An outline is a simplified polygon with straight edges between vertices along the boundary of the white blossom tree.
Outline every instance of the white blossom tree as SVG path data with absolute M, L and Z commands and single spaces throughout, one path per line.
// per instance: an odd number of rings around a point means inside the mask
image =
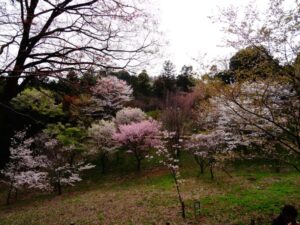
M 91 104 L 83 110 L 86 112 L 86 113 L 94 117 L 106 118 L 110 118 L 115 115 L 116 112 L 124 107 L 124 104 L 130 101 L 132 96 L 132 89 L 125 81 L 121 80 L 114 76 L 109 76 L 107 77 L 103 77 L 97 80 L 97 82 L 91 89 L 92 96 L 91 99 Z
M 4 169 L 0 172 L 4 177 L 3 182 L 9 186 L 6 204 L 10 203 L 12 193 L 15 192 L 17 197 L 17 190 L 28 189 L 35 189 L 46 190 L 50 189 L 48 174 L 44 169 L 46 168 L 46 158 L 43 156 L 35 155 L 31 149 L 31 146 L 34 140 L 31 138 L 26 138 L 26 131 L 20 131 L 15 134 L 12 140 L 10 150 L 10 160 Z
M 300 150 L 300 142 L 299 131 L 300 125 L 299 121 L 300 103 L 297 93 L 289 83 L 285 81 L 278 81 L 270 81 L 236 84 L 229 89 L 228 93 L 212 99 L 212 103 L 218 108 L 220 115 L 218 126 L 233 137 L 236 145 L 255 146 L 260 146 L 260 155 L 271 159 L 275 159 L 293 166 L 298 170 L 294 160 L 299 160 Z
M 221 164 L 226 157 L 230 153 L 226 145 L 226 141 L 225 132 L 221 130 L 213 130 L 208 133 L 204 133 L 196 134 L 192 135 L 190 139 L 186 145 L 187 149 L 192 153 L 197 163 L 200 167 L 200 171 L 203 175 L 204 171 L 204 168 L 206 164 L 209 166 L 210 171 L 211 179 L 214 179 L 213 169 L 216 165 Z
M 174 181 L 178 198 L 180 205 L 182 218 L 186 218 L 185 204 L 181 191 L 182 177 L 181 179 L 180 173 L 179 160 L 177 155 L 180 148 L 180 147 L 177 142 L 176 132 L 162 131 L 157 137 L 159 140 L 155 148 L 156 149 L 156 153 L 160 158 L 160 163 L 167 168 L 170 172 Z
M 115 121 L 117 125 L 120 125 L 129 124 L 133 122 L 140 122 L 146 119 L 146 115 L 141 109 L 137 108 L 136 108 L 127 107 L 122 109 L 116 113 Z
M 41 133 L 35 138 L 36 150 L 39 155 L 42 155 L 46 158 L 45 163 L 46 163 L 45 168 L 48 174 L 50 184 L 56 192 L 60 195 L 62 194 L 62 186 L 74 186 L 76 182 L 81 181 L 80 173 L 85 170 L 93 168 L 95 166 L 88 163 L 85 163 L 81 156 L 77 155 L 75 146 L 63 146 L 57 139 L 52 137 L 46 133 Z
M 113 139 L 113 135 L 114 135 L 116 131 L 116 127 L 114 123 L 111 121 L 100 120 L 92 124 L 90 128 L 88 130 L 88 135 L 91 139 L 89 148 L 88 153 L 90 155 L 96 155 L 100 157 L 102 168 L 102 173 L 105 173 L 107 157 L 110 154 L 116 149 L 117 145 L 116 141 Z

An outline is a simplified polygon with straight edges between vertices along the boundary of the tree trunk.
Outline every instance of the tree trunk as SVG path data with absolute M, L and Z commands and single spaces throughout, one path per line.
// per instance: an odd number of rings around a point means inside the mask
M 211 162 L 210 166 L 210 170 L 211 180 L 215 179 L 214 178 L 213 169 L 213 164 Z
M 18 197 L 18 190 L 19 189 L 15 188 L 15 201 L 17 201 Z
M 10 203 L 11 195 L 13 188 L 13 183 L 11 182 L 8 192 L 6 200 L 6 205 L 9 205 Z
M 58 172 L 57 177 L 57 181 L 55 185 L 56 187 L 57 194 L 60 195 L 62 194 L 62 189 L 60 181 L 60 172 Z
M 137 162 L 136 167 L 136 171 L 139 172 L 141 171 L 141 164 L 142 156 L 139 154 L 137 149 L 134 149 L 134 155 L 136 159 L 136 164 Z
M 195 160 L 198 165 L 199 165 L 200 169 L 200 174 L 203 175 L 204 173 L 205 168 L 205 164 L 204 160 L 195 155 L 194 156 Z
M 205 165 L 203 160 L 199 162 L 201 163 L 199 164 L 200 168 L 200 172 L 203 176 L 204 172 L 205 167 L 204 169 Z
M 59 195 L 63 194 L 62 193 L 62 188 L 60 182 L 57 182 L 56 187 L 58 196 Z
M 106 164 L 105 163 L 106 159 L 106 155 L 104 154 L 102 155 L 101 156 L 101 164 L 102 172 L 101 170 L 102 174 L 104 174 L 106 173 Z
M 10 101 L 19 93 L 23 90 L 18 86 L 18 80 L 14 78 L 6 78 L 2 93 L 0 96 L 0 130 L 2 131 L 0 135 L 0 169 L 4 168 L 5 164 L 8 162 L 10 153 L 9 154 L 9 149 L 11 142 L 11 138 L 13 137 L 14 133 L 14 127 L 13 122 L 15 118 L 17 115 L 13 110 L 10 105 Z
M 181 206 L 181 211 L 182 217 L 184 220 L 186 216 L 185 213 L 185 204 L 181 195 L 178 181 L 176 175 L 176 173 L 174 172 L 172 172 L 173 178 L 174 178 L 177 192 L 179 201 Z
M 137 167 L 136 168 L 137 172 L 140 172 L 141 170 L 141 159 L 139 158 L 137 158 Z
M 9 161 L 10 151 L 9 153 L 9 148 L 11 143 L 11 139 L 13 136 L 13 127 L 11 121 L 10 123 L 11 119 L 7 110 L 0 106 L 0 128 L 1 132 L 0 137 L 0 169 L 3 169 L 8 161 Z

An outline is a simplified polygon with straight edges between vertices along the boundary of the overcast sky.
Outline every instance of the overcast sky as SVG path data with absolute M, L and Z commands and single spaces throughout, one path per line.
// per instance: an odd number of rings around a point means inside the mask
M 230 56 L 233 52 L 233 49 L 231 49 L 220 47 L 225 42 L 221 42 L 225 35 L 220 31 L 220 25 L 214 24 L 212 22 L 207 16 L 217 15 L 220 7 L 221 8 L 227 7 L 231 5 L 243 7 L 249 3 L 249 0 L 171 0 L 156 0 L 157 7 L 159 8 L 159 20 L 161 29 L 164 33 L 164 37 L 169 43 L 165 50 L 165 59 L 169 58 L 171 60 L 176 64 L 178 71 L 183 64 L 197 66 L 197 64 L 191 59 L 207 54 L 206 61 L 209 61 L 216 57 Z M 266 5 L 267 0 L 259 0 L 259 4 Z M 161 71 L 161 66 L 155 71 Z

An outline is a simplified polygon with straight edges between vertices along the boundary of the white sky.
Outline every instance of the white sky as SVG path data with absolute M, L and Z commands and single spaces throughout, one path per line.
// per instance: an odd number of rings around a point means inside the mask
M 222 41 L 224 35 L 220 30 L 220 25 L 211 23 L 213 22 L 207 16 L 217 15 L 220 9 L 231 5 L 235 6 L 242 7 L 248 4 L 250 0 L 169 0 L 156 0 L 160 13 L 159 23 L 161 28 L 164 33 L 164 37 L 169 43 L 165 50 L 165 57 L 161 60 L 170 59 L 177 67 L 178 72 L 183 65 L 193 65 L 196 70 L 198 66 L 192 58 L 196 58 L 200 55 L 208 54 L 204 61 L 209 61 L 214 58 L 233 55 L 234 50 L 219 46 L 224 45 L 224 41 Z M 155 75 L 160 72 L 162 65 L 156 64 L 154 71 L 148 71 Z M 259 4 L 265 5 L 268 0 L 259 0 Z

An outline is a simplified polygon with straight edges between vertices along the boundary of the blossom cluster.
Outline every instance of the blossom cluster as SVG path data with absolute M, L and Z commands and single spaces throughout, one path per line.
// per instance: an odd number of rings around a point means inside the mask
M 46 134 L 42 133 L 34 138 L 26 138 L 26 131 L 20 131 L 22 132 L 17 132 L 12 140 L 10 151 L 10 160 L 4 170 L 0 171 L 4 177 L 3 181 L 10 187 L 10 190 L 29 189 L 53 190 L 58 183 L 62 186 L 69 185 L 73 186 L 75 182 L 81 181 L 80 174 L 81 171 L 93 168 L 94 166 L 90 164 L 87 164 L 81 161 L 75 161 L 71 162 L 69 156 L 74 155 L 74 146 L 62 146 L 56 138 L 51 138 Z
M 121 125 L 118 127 L 118 131 L 114 134 L 113 138 L 120 143 L 129 147 L 137 147 L 142 151 L 148 148 L 155 147 L 158 143 L 158 141 L 156 137 L 159 131 L 160 127 L 159 123 L 154 120 L 142 120 L 144 121 L 129 124 Z

